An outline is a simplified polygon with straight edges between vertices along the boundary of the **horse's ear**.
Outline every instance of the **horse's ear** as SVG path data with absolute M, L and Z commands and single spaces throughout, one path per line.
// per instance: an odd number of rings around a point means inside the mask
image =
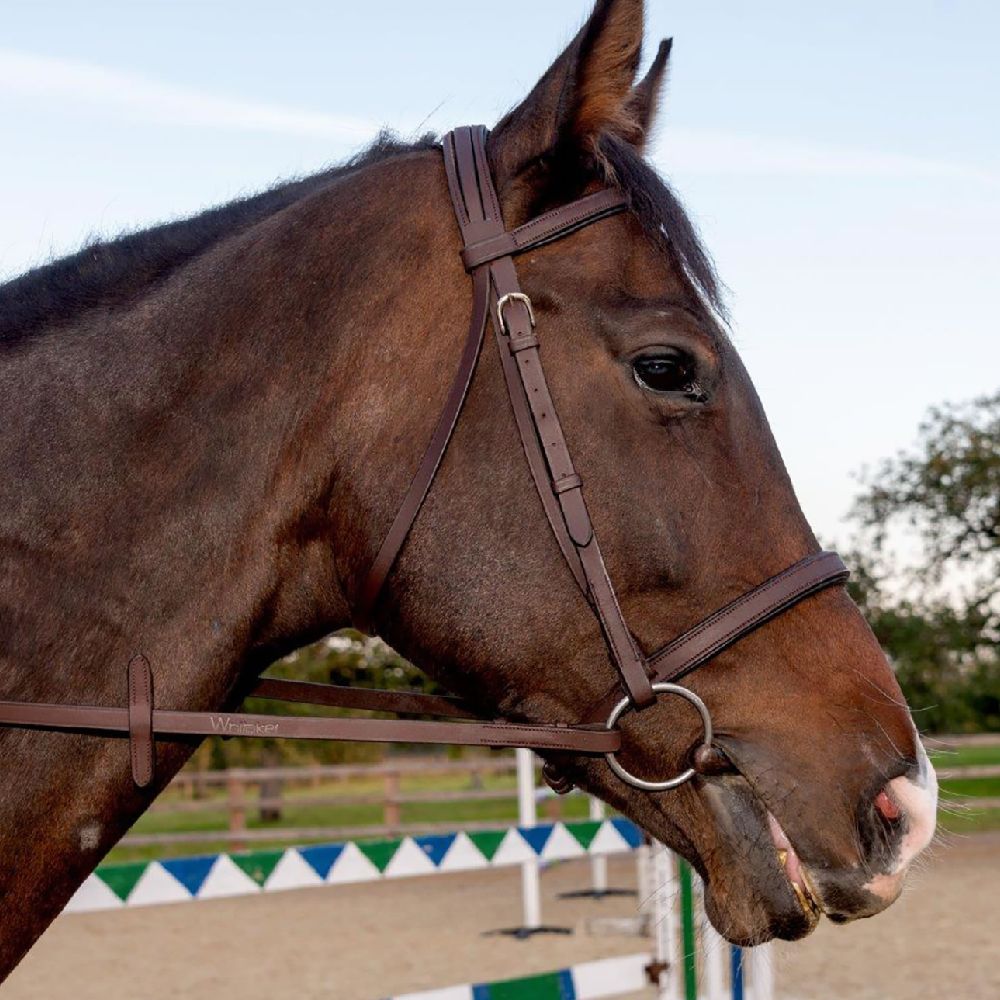
M 664 39 L 660 44 L 656 55 L 646 75 L 633 89 L 626 104 L 626 122 L 634 124 L 634 131 L 624 134 L 625 138 L 640 149 L 644 148 L 648 140 L 653 123 L 656 117 L 667 73 L 668 62 L 672 46 L 672 39 Z
M 637 124 L 629 118 L 629 100 L 641 55 L 644 6 L 642 0 L 597 0 L 594 10 L 582 29 L 534 87 L 529 96 L 498 123 L 490 136 L 489 151 L 498 185 L 503 188 L 540 161 L 593 159 L 601 132 L 612 132 L 624 136 L 636 134 Z

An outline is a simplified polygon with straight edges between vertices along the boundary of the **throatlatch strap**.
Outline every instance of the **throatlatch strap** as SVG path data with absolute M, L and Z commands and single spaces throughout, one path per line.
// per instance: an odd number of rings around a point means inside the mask
M 362 631 L 370 632 L 373 610 L 386 579 L 401 551 L 442 461 L 470 387 L 482 346 L 486 322 L 486 275 L 479 280 L 484 287 L 483 294 L 474 296 L 474 305 L 461 359 L 443 408 L 428 446 L 401 505 L 362 585 L 353 613 L 354 624 Z
M 486 128 L 481 126 L 456 129 L 444 138 L 443 150 L 448 186 L 464 246 L 473 256 L 463 256 L 473 280 L 473 306 L 466 346 L 450 392 L 428 448 L 388 532 L 360 588 L 353 615 L 356 626 L 370 632 L 372 613 L 384 584 L 405 543 L 442 460 L 468 392 L 480 354 L 487 313 L 495 307 L 491 286 L 496 284 L 496 268 L 467 263 L 478 258 L 502 266 L 501 254 L 514 274 L 509 255 L 549 242 L 626 208 L 626 199 L 620 192 L 608 190 L 589 195 L 506 233 L 485 150 Z M 593 604 L 595 589 L 584 570 L 578 549 L 579 535 L 574 539 L 564 511 L 580 507 L 571 495 L 562 499 L 560 480 L 554 482 L 539 444 L 538 431 L 512 354 L 501 347 L 505 379 L 528 464 L 550 526 L 578 586 Z M 626 629 L 611 626 L 614 641 L 625 648 L 632 643 Z M 620 614 L 600 614 L 605 629 Z M 493 318 L 498 341 L 502 345 L 506 335 Z M 610 591 L 610 585 L 595 588 L 598 594 Z M 633 679 L 638 690 L 643 683 L 637 677 Z M 509 286 L 517 289 L 516 274 Z

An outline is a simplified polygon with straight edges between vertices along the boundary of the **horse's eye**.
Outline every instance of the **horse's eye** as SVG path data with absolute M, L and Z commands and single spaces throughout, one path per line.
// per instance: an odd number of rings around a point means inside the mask
M 662 349 L 653 354 L 643 355 L 634 359 L 632 364 L 635 380 L 643 388 L 662 393 L 682 393 L 692 396 L 701 396 L 701 391 L 696 382 L 696 362 L 691 356 L 679 350 Z

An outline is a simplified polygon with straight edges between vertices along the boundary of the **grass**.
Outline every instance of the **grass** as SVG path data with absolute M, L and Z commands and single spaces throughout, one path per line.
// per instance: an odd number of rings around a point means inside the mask
M 1000 809 L 976 809 L 974 805 L 951 804 L 955 798 L 1000 798 L 1000 778 L 962 778 L 940 780 L 939 826 L 947 833 L 964 834 L 1000 829 Z M 966 746 L 951 750 L 930 750 L 930 757 L 936 768 L 946 768 L 988 765 L 1000 765 L 1000 746 Z
M 283 794 L 284 806 L 280 822 L 262 822 L 252 797 L 247 802 L 247 827 L 252 830 L 279 829 L 283 827 L 343 827 L 380 826 L 383 822 L 382 806 L 344 803 L 332 805 L 295 804 L 308 797 L 380 795 L 383 788 L 380 778 L 326 782 L 314 787 L 287 787 Z M 226 798 L 224 789 L 212 789 L 206 800 L 218 802 L 218 810 L 193 813 L 148 812 L 132 828 L 137 833 L 201 832 L 220 836 L 196 844 L 138 847 L 116 847 L 108 857 L 109 862 L 153 859 L 161 857 L 222 852 L 228 849 Z M 509 791 L 509 798 L 482 801 L 473 799 L 402 804 L 401 817 L 403 824 L 480 822 L 505 826 L 517 822 L 516 788 L 513 774 L 485 774 L 482 780 L 482 788 Z M 971 805 L 953 806 L 949 803 L 956 798 L 1000 798 L 1000 778 L 963 778 L 941 780 L 940 825 L 944 831 L 963 834 L 1000 828 L 1000 809 L 978 810 Z M 972 746 L 952 750 L 931 750 L 930 757 L 938 768 L 1000 764 L 1000 747 Z M 460 792 L 470 787 L 467 775 L 404 775 L 400 788 L 402 792 Z M 587 801 L 583 796 L 575 795 L 557 800 L 560 818 L 577 819 L 587 816 Z M 162 803 L 182 801 L 178 792 L 168 790 L 158 801 Z M 287 846 L 287 842 L 254 842 L 253 849 Z M 550 819 L 548 805 L 553 799 L 539 804 L 540 819 Z
M 932 742 L 929 756 L 936 767 L 944 768 L 948 767 L 975 766 L 993 764 L 1000 764 L 1000 746 L 967 746 L 954 749 L 935 749 Z

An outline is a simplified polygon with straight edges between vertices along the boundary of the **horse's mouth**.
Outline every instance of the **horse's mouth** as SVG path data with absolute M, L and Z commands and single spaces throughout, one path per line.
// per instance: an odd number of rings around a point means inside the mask
M 749 781 L 739 773 L 699 782 L 698 794 L 713 817 L 713 849 L 698 853 L 702 856 L 689 856 L 705 882 L 705 901 L 708 914 L 716 929 L 734 944 L 753 945 L 774 938 L 797 940 L 813 932 L 824 912 L 820 892 L 787 833 Z
M 818 895 L 811 883 L 806 869 L 799 858 L 793 846 L 779 823 L 772 813 L 767 811 L 767 820 L 772 841 L 778 862 L 784 873 L 803 913 L 811 922 L 814 928 L 823 912 L 823 908 Z

